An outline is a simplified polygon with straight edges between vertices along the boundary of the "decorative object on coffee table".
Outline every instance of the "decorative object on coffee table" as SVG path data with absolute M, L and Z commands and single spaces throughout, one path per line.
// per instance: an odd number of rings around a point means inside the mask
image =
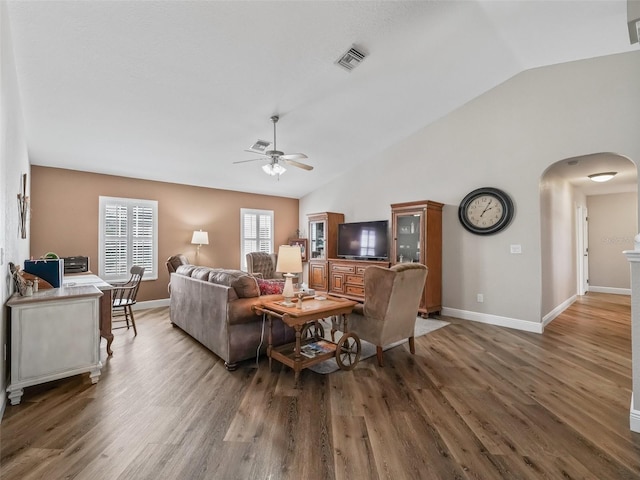
M 300 246 L 282 245 L 279 248 L 276 271 L 284 274 L 285 280 L 285 285 L 282 293 L 284 297 L 283 305 L 290 307 L 294 305 L 292 299 L 294 296 L 293 284 L 292 279 L 296 276 L 293 274 L 302 272 L 302 262 Z

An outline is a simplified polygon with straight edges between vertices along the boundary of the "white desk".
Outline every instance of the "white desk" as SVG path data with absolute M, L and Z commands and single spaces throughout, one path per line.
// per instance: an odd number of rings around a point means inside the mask
M 64 286 L 60 288 L 40 290 L 32 295 L 22 297 L 14 294 L 5 304 L 11 308 L 11 375 L 7 390 L 12 405 L 19 404 L 25 387 L 34 385 L 82 373 L 89 372 L 92 383 L 97 383 L 102 369 L 99 350 L 100 339 L 98 335 L 99 321 L 99 299 L 103 294 L 94 286 Z
M 63 286 L 86 286 L 88 285 L 97 287 L 103 294 L 100 300 L 100 336 L 107 340 L 106 351 L 110 357 L 113 353 L 111 347 L 114 337 L 112 331 L 112 294 L 113 286 L 106 282 L 96 275 L 88 273 L 80 273 L 76 274 L 65 274 Z

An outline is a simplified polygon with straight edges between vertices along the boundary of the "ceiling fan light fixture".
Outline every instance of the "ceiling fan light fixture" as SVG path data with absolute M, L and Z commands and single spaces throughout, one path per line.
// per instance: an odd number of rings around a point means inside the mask
M 285 168 L 281 165 L 278 163 L 271 163 L 269 164 L 265 164 L 262 168 L 264 172 L 271 176 L 278 176 L 286 172 L 286 168 Z
M 610 180 L 618 173 L 616 172 L 602 172 L 600 173 L 588 175 L 588 178 L 595 182 L 605 182 Z

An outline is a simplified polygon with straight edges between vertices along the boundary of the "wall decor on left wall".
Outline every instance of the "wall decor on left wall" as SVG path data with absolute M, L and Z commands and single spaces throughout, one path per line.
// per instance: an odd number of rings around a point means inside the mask
M 26 229 L 27 215 L 29 208 L 29 198 L 26 194 L 27 173 L 22 175 L 22 192 L 17 195 L 19 215 L 19 222 L 20 234 L 22 239 L 26 239 L 27 237 Z

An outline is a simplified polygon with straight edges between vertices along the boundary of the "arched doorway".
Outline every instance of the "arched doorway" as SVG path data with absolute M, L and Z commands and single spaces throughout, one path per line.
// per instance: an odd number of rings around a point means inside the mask
M 584 294 L 594 286 L 594 281 L 586 282 L 595 264 L 606 273 L 596 281 L 607 283 L 611 277 L 611 268 L 615 265 L 617 278 L 623 275 L 628 283 L 628 266 L 621 252 L 626 249 L 633 248 L 633 237 L 637 231 L 637 167 L 627 156 L 611 153 L 595 153 L 561 160 L 551 165 L 543 174 L 540 180 L 542 268 L 542 299 L 543 325 L 549 322 L 575 300 L 576 295 Z M 600 211 L 608 204 L 614 206 L 609 214 L 600 212 L 599 231 L 596 242 L 589 246 L 589 228 L 586 220 L 589 204 L 597 206 Z M 617 172 L 609 182 L 598 183 L 591 180 L 588 176 L 603 172 Z M 622 221 L 626 233 L 619 233 L 619 223 L 614 229 L 614 220 L 621 215 L 621 208 L 627 216 L 632 215 L 632 225 L 627 221 Z M 609 259 L 597 257 L 607 254 Z M 610 293 L 623 293 L 622 289 Z M 608 285 L 599 285 L 604 289 Z

